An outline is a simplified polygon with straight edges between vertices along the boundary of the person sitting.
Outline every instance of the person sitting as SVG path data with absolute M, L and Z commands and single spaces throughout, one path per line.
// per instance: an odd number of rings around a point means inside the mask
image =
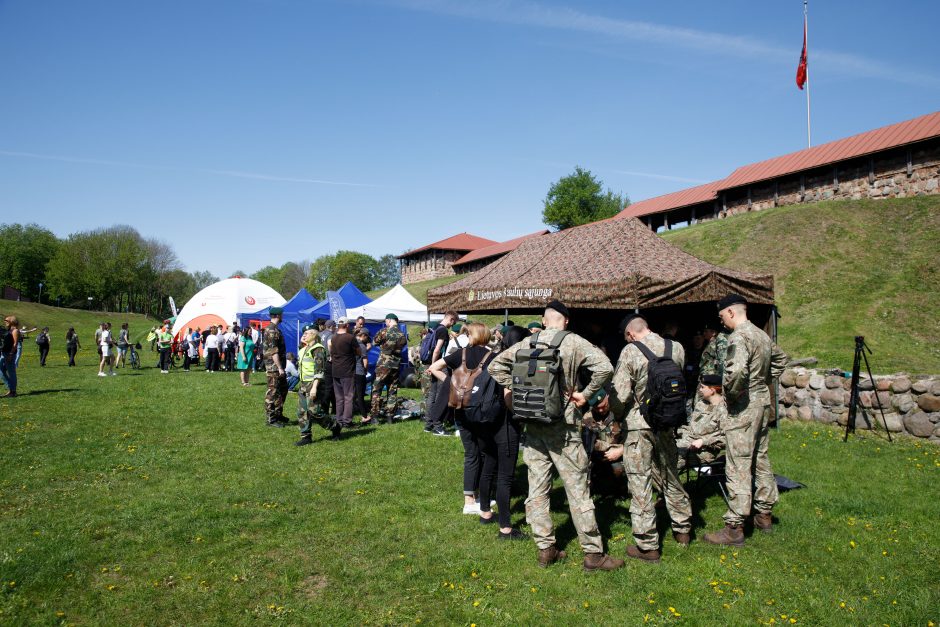
M 681 470 L 688 465 L 708 464 L 714 461 L 725 446 L 725 437 L 720 426 L 722 420 L 727 420 L 727 409 L 722 393 L 722 381 L 720 376 L 711 374 L 701 376 L 702 381 L 699 387 L 700 400 L 695 406 L 688 423 L 677 430 L 678 469 Z
M 286 354 L 286 361 L 285 372 L 287 376 L 287 383 L 288 391 L 295 391 L 299 382 L 299 373 L 296 364 L 296 355 L 290 352 Z

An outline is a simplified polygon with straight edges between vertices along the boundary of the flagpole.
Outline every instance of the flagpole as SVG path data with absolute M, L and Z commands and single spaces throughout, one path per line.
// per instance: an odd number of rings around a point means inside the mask
M 810 85 L 809 74 L 808 51 L 809 47 L 808 42 L 808 0 L 804 0 L 804 31 L 807 61 L 806 66 L 806 82 L 805 86 L 807 111 L 807 148 L 811 147 L 811 128 L 810 105 Z

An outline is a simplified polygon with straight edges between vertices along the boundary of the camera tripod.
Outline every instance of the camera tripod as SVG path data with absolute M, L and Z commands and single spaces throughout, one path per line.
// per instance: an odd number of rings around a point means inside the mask
M 878 405 L 889 442 L 893 440 L 888 429 L 884 412 L 870 367 L 865 351 L 872 355 L 871 349 L 865 344 L 864 336 L 855 336 L 855 350 L 851 382 L 850 402 L 845 434 L 843 441 L 847 441 L 849 434 L 855 432 L 857 413 L 859 406 L 860 394 L 859 387 L 861 363 L 863 359 L 874 391 L 873 398 Z M 862 411 L 864 420 L 870 425 L 872 424 L 863 406 Z

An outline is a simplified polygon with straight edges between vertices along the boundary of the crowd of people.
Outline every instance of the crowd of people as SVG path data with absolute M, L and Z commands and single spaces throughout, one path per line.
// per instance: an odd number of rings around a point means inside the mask
M 641 314 L 627 315 L 616 330 L 626 344 L 613 364 L 605 350 L 568 329 L 571 315 L 562 302 L 549 302 L 540 321 L 491 329 L 478 322 L 461 322 L 456 312 L 446 312 L 441 321 L 424 327 L 420 343 L 410 349 L 397 317 L 391 312 L 373 338 L 362 319 L 319 320 L 303 328 L 298 353 L 288 353 L 280 327 L 282 309 L 270 308 L 270 324 L 189 329 L 174 339 L 168 322 L 147 334 L 162 374 L 170 371 L 175 354 L 182 354 L 184 372 L 204 362 L 205 372 L 237 371 L 245 387 L 253 370 L 265 372 L 265 424 L 276 429 L 290 424 L 283 407 L 289 389 L 298 393 L 299 447 L 313 444 L 313 424 L 321 425 L 335 441 L 350 427 L 392 422 L 398 414 L 398 392 L 402 355 L 405 351 L 422 386 L 424 431 L 436 436 L 458 435 L 463 445 L 463 513 L 478 516 L 481 524 L 497 524 L 499 539 L 518 540 L 528 538 L 510 519 L 510 495 L 520 449 L 529 474 L 525 516 L 538 551 L 538 563 L 545 568 L 567 556 L 556 544 L 548 497 L 555 472 L 561 478 L 587 570 L 615 570 L 625 562 L 606 553 L 595 515 L 593 496 L 605 468 L 608 478 L 629 489 L 633 541 L 625 556 L 646 562 L 659 562 L 663 542 L 657 529 L 654 490 L 661 496 L 676 544 L 687 547 L 691 540 L 693 507 L 678 474 L 684 467 L 711 463 L 724 454 L 727 506 L 724 528 L 702 536 L 707 543 L 742 547 L 745 523 L 761 531 L 773 530 L 772 510 L 778 495 L 768 455 L 772 381 L 782 372 L 788 358 L 747 316 L 747 301 L 733 294 L 718 302 L 719 325 L 704 321 L 687 348 L 675 339 L 676 329 L 667 324 L 658 334 Z M 115 376 L 117 369 L 139 361 L 140 342 L 133 342 L 126 322 L 114 337 L 109 323 L 102 323 L 94 335 L 99 358 L 98 376 Z M 17 395 L 17 366 L 27 334 L 14 315 L 5 317 L 0 370 L 10 398 Z M 74 327 L 64 337 L 70 367 L 81 344 Z M 52 344 L 47 327 L 36 337 L 42 367 Z M 373 375 L 369 373 L 368 352 L 374 346 L 380 350 Z M 370 403 L 365 398 L 369 377 L 373 378 Z

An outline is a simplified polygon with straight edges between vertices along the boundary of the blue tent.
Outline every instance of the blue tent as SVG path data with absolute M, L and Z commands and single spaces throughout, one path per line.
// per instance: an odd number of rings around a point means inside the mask
M 337 291 L 347 308 L 354 308 L 363 306 L 373 300 L 360 291 L 353 283 L 349 282 L 340 287 Z
M 280 327 L 285 339 L 285 345 L 288 351 L 296 353 L 299 346 L 299 329 L 308 322 L 300 312 L 318 306 L 318 301 L 305 289 L 303 288 L 283 306 L 283 317 Z M 244 326 L 251 322 L 265 322 L 270 320 L 269 307 L 257 312 L 239 315 L 239 325 Z

